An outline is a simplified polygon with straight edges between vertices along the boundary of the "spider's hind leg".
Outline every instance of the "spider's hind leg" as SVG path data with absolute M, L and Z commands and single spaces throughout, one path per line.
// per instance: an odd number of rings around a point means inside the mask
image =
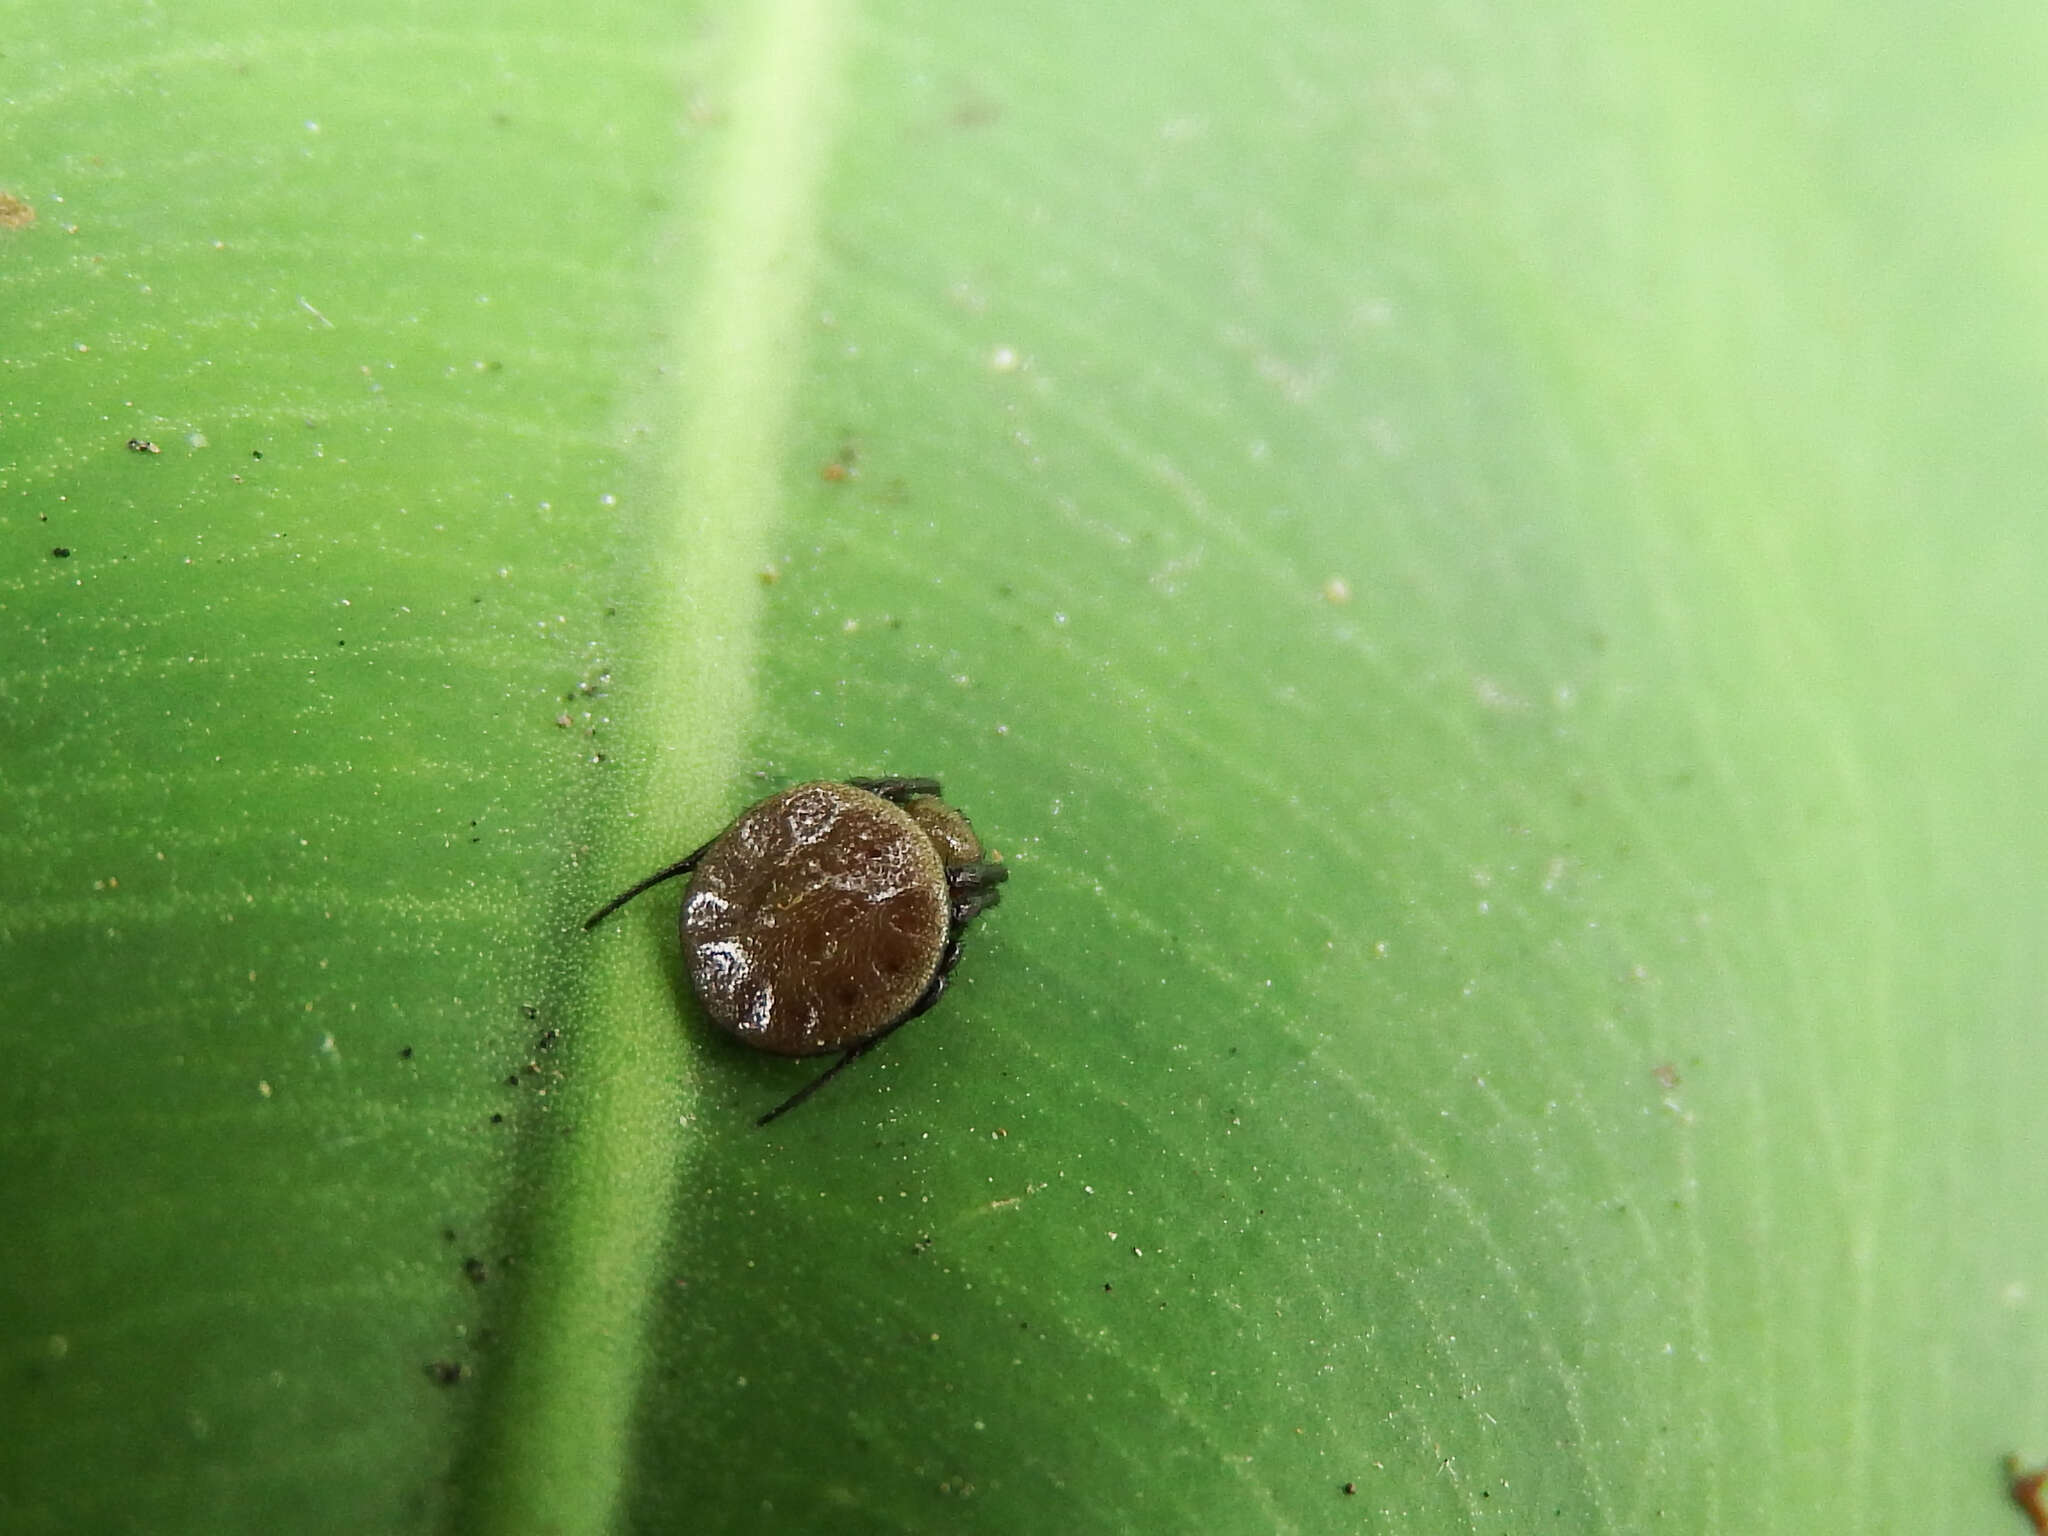
M 889 776 L 870 778 L 854 778 L 844 782 L 898 805 L 916 798 L 941 795 L 941 782 L 933 778 Z

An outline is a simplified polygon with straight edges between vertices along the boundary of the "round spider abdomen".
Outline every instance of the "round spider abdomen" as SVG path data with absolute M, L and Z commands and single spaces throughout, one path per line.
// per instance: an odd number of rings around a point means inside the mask
M 903 808 L 863 788 L 839 782 L 812 782 L 769 797 L 745 812 L 705 851 L 692 876 L 680 923 L 682 945 L 693 988 L 712 1021 L 744 1043 L 779 1055 L 806 1056 L 840 1051 L 874 1037 L 909 1013 L 933 982 L 946 952 L 951 923 L 946 863 L 928 832 Z

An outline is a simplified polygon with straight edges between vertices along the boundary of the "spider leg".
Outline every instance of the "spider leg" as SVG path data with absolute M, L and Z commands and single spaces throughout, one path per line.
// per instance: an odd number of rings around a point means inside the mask
M 856 778 L 844 781 L 853 787 L 861 789 L 899 805 L 911 799 L 926 796 L 938 796 L 941 792 L 941 782 L 934 778 L 892 777 Z
M 805 1101 L 828 1081 L 848 1066 L 882 1037 L 878 1036 L 848 1049 L 835 1063 L 816 1076 L 777 1106 L 755 1120 L 756 1126 L 765 1126 Z
M 833 1078 L 922 1010 L 921 1006 L 877 1034 L 848 1048 L 837 1061 L 813 1078 L 788 1098 L 756 1120 L 756 1126 L 765 1126 L 805 1101 Z
M 1009 878 L 1007 866 L 985 859 L 980 863 L 953 868 L 946 871 L 951 903 L 951 920 L 955 929 L 963 927 L 983 912 L 999 904 L 1001 899 L 1001 886 Z
M 764 1126 L 805 1101 L 828 1081 L 904 1025 L 931 1009 L 945 992 L 948 980 L 960 957 L 961 947 L 957 934 L 948 941 L 932 981 L 916 1003 L 901 1017 L 875 1035 L 848 1048 L 838 1060 L 773 1109 L 756 1120 L 756 1126 Z
M 692 870 L 717 840 L 713 839 L 697 849 L 678 862 L 658 871 L 634 885 L 608 902 L 589 917 L 582 925 L 585 931 L 592 929 L 601 921 L 633 898 L 656 885 Z

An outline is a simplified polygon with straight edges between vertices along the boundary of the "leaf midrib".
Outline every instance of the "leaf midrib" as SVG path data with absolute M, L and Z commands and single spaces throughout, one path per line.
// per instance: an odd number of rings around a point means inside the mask
M 642 505 L 622 507 L 639 554 L 647 616 L 614 670 L 633 839 L 599 861 L 620 884 L 674 855 L 675 841 L 721 819 L 753 709 L 762 563 L 780 512 L 783 461 L 816 262 L 821 188 L 832 145 L 846 0 L 767 0 L 715 44 L 707 75 L 726 83 L 708 116 L 718 140 L 703 171 L 682 190 L 687 258 L 679 263 L 672 388 L 652 403 L 653 440 L 669 444 Z M 686 1127 L 694 1094 L 656 927 L 628 924 L 585 940 L 591 955 L 566 1044 L 570 1072 L 528 1132 L 548 1139 L 520 1223 L 526 1234 L 524 1276 L 487 1378 L 478 1453 L 466 1461 L 456 1499 L 466 1530 L 588 1532 L 610 1527 L 627 1474 L 650 1305 L 690 1150 Z

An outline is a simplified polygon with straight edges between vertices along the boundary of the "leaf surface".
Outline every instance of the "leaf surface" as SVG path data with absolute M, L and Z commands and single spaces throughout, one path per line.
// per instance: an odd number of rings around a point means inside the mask
M 2044 289 L 2039 15 L 1585 9 L 1536 16 L 1315 5 L 938 8 L 793 0 L 675 15 L 635 5 L 357 8 L 339 25 L 210 0 L 178 10 L 0 11 L 0 693 L 9 862 L 0 896 L 6 1202 L 0 1513 L 17 1530 L 1189 1530 L 1986 1531 L 2002 1520 L 1999 1456 L 2045 1454 L 2043 1139 L 2028 1078 L 2044 976 Z M 686 996 L 669 887 L 587 936 L 580 917 L 783 783 L 864 773 L 938 774 L 1013 873 L 942 1006 L 766 1132 L 750 1123 L 808 1073 L 714 1038 Z

